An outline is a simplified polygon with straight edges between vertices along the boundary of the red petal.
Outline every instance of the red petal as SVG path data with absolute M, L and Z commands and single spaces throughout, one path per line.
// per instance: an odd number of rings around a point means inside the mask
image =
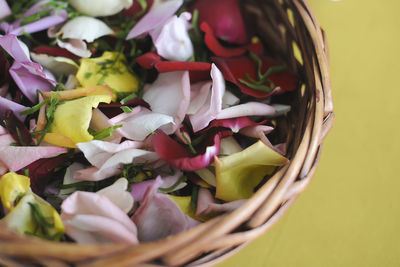
M 294 90 L 297 86 L 297 79 L 295 75 L 290 72 L 286 70 L 271 75 L 269 78 L 275 85 L 280 87 L 281 90 L 268 93 L 252 89 L 245 85 L 239 82 L 239 79 L 245 79 L 245 74 L 248 73 L 254 80 L 257 76 L 257 64 L 250 58 L 246 56 L 240 56 L 242 57 L 231 58 L 213 57 L 212 60 L 216 64 L 223 74 L 226 80 L 230 81 L 236 85 L 241 89 L 242 93 L 258 98 L 265 98 L 270 96 L 276 93 L 281 93 Z M 263 56 L 261 58 L 263 62 L 262 70 L 263 72 L 267 71 L 270 67 L 275 66 L 279 66 L 279 63 L 267 57 Z
M 216 37 L 227 42 L 239 44 L 244 44 L 248 42 L 248 36 L 241 10 L 239 0 L 198 0 L 189 8 L 193 12 L 196 8 L 199 12 L 199 23 L 207 22 L 215 32 Z
M 55 56 L 64 57 L 72 59 L 80 59 L 80 57 L 73 54 L 67 50 L 63 48 L 55 47 L 44 46 L 41 46 L 34 48 L 34 52 L 38 54 L 45 54 L 51 56 Z
M 141 66 L 146 69 L 151 69 L 158 63 L 162 62 L 162 59 L 157 53 L 153 52 L 148 52 L 136 58 L 136 62 Z
M 169 61 L 162 61 L 164 62 L 160 62 L 155 65 L 156 69 L 161 73 L 177 71 L 187 71 L 185 70 L 192 71 L 203 71 L 208 73 L 206 74 L 209 74 L 211 70 L 211 64 L 206 62 L 189 62 Z
M 56 171 L 55 169 L 67 160 L 67 155 L 61 155 L 56 157 L 40 159 L 34 162 L 27 166 L 23 169 L 17 172 L 19 174 L 25 175 L 24 169 L 29 169 L 29 177 L 31 181 L 31 187 L 34 192 L 39 195 L 43 193 L 43 191 L 48 184 L 51 179 L 52 174 Z
M 162 131 L 157 131 L 153 138 L 153 142 L 154 148 L 156 152 L 160 157 L 162 159 L 178 169 L 186 171 L 194 171 L 202 169 L 208 166 L 213 162 L 214 156 L 218 156 L 220 145 L 220 140 L 228 136 L 232 135 L 232 131 L 223 131 L 215 134 L 210 138 L 209 145 L 208 144 L 204 153 L 194 157 L 193 158 L 191 154 L 185 147 L 178 143 L 167 135 Z
M 228 58 L 243 55 L 247 50 L 244 48 L 226 48 L 221 45 L 215 36 L 211 27 L 205 22 L 201 23 L 200 28 L 205 34 L 204 40 L 207 47 L 216 55 L 222 57 L 226 57 Z
M 121 13 L 123 13 L 121 14 L 127 17 L 133 16 L 142 11 L 142 7 L 140 6 L 139 1 L 134 1 L 133 5 L 128 9 L 124 9 Z M 152 7 L 154 0 L 146 0 L 147 4 L 147 7 L 144 13 L 144 14 Z

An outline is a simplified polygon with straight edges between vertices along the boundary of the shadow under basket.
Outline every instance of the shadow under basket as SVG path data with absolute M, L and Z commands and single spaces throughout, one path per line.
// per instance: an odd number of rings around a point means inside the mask
M 322 142 L 333 125 L 334 117 L 329 76 L 329 68 L 328 49 L 324 33 L 313 14 L 308 3 L 304 0 L 247 0 L 242 2 L 247 21 L 253 24 L 256 35 L 260 37 L 265 44 L 268 52 L 281 61 L 299 75 L 301 83 L 298 90 L 291 93 L 279 96 L 279 103 L 291 104 L 292 109 L 288 116 L 276 120 L 276 131 L 271 137 L 273 142 L 286 142 L 288 148 L 286 156 L 290 159 L 289 163 L 282 167 L 260 187 L 257 191 L 242 207 L 231 213 L 219 216 L 187 231 L 156 242 L 135 245 L 119 244 L 81 245 L 69 243 L 56 243 L 17 235 L 0 226 L 0 265 L 13 266 L 32 264 L 47 266 L 137 266 L 174 266 L 185 265 L 194 266 L 214 264 L 231 255 L 245 245 L 268 230 L 282 216 L 308 184 L 315 172 L 321 149 Z

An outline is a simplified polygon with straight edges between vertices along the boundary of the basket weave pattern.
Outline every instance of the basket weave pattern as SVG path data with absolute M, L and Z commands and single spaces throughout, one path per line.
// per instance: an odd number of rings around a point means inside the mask
M 300 76 L 303 83 L 301 90 L 297 90 L 291 97 L 292 110 L 285 122 L 278 122 L 277 131 L 281 131 L 288 146 L 287 156 L 291 161 L 279 170 L 239 209 L 229 214 L 219 216 L 188 231 L 156 242 L 142 244 L 135 246 L 123 244 L 83 245 L 64 243 L 55 243 L 16 235 L 0 225 L 0 265 L 13 266 L 20 266 L 26 263 L 34 263 L 46 266 L 68 266 L 72 265 L 97 266 L 133 266 L 137 265 L 156 266 L 168 266 L 213 264 L 266 231 L 280 218 L 309 183 L 315 172 L 323 141 L 333 124 L 334 119 L 329 74 L 328 48 L 324 34 L 305 0 L 246 0 L 244 8 L 247 18 L 254 22 L 256 32 L 267 45 L 268 49 Z

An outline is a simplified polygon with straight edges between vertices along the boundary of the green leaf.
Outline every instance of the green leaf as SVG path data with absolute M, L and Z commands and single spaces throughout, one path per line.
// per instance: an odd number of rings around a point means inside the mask
M 112 133 L 117 129 L 122 127 L 124 125 L 115 125 L 117 126 L 112 126 L 104 129 L 95 133 L 94 135 L 94 139 L 97 140 L 101 140 L 105 139 L 109 137 L 111 137 Z

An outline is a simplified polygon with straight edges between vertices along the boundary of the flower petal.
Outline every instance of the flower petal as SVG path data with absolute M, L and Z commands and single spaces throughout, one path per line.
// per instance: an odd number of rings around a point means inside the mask
M 75 240 L 80 243 L 108 241 L 120 242 L 136 244 L 138 243 L 137 236 L 137 229 L 135 225 L 125 213 L 108 199 L 108 198 L 95 193 L 83 192 L 77 192 L 74 193 L 62 203 L 62 213 L 61 217 L 66 227 L 66 233 Z
M 171 134 L 176 131 L 183 121 L 190 103 L 190 87 L 189 74 L 186 70 L 185 72 L 173 72 L 160 74 L 156 81 L 145 90 L 143 98 L 147 103 L 149 103 L 153 112 L 167 115 L 173 117 L 175 125 L 163 129 L 167 131 L 167 134 Z
M 129 33 L 126 39 L 128 40 L 137 37 L 150 31 L 156 28 L 166 22 L 169 18 L 173 16 L 183 3 L 183 0 L 168 0 L 170 1 L 165 1 L 158 5 L 154 4 L 147 14 L 141 18 L 141 19 L 132 29 Z
M 88 58 L 92 55 L 91 51 L 87 48 L 87 45 L 83 40 L 70 38 L 68 42 L 64 42 L 58 39 L 56 41 L 57 45 L 61 48 L 65 49 L 69 52 L 75 56 L 81 57 L 84 58 Z
M 8 5 L 6 0 L 1 0 L 0 3 L 0 19 L 2 19 L 6 17 L 11 14 L 11 10 L 9 6 Z
M 191 91 L 191 100 L 187 113 L 187 115 L 193 115 L 199 112 L 200 108 L 204 106 L 206 102 L 209 98 L 209 95 L 211 91 L 212 82 L 200 82 L 193 85 L 192 84 Z
M 225 109 L 224 109 L 217 115 L 216 119 L 220 120 L 247 116 L 274 116 L 276 111 L 275 110 L 272 106 L 265 104 L 257 102 L 249 102 L 247 103 L 238 105 Z
M 0 182 L 0 194 L 2 205 L 7 211 L 11 211 L 14 207 L 15 200 L 16 200 L 19 194 L 27 192 L 30 186 L 30 180 L 27 176 L 19 175 L 13 172 L 9 172 L 1 177 Z
M 79 67 L 74 61 L 68 58 L 62 57 L 57 57 L 49 56 L 45 54 L 38 54 L 31 52 L 31 56 L 33 60 L 41 65 L 50 71 L 54 74 L 58 76 L 61 75 L 65 75 L 76 74 L 77 71 Z
M 188 21 L 191 19 L 191 14 L 187 12 L 183 12 L 179 17 L 174 16 L 167 21 L 162 27 L 159 32 L 156 30 L 151 32 L 151 37 L 159 55 L 168 60 L 177 61 L 185 61 L 192 57 L 194 53 L 194 49 L 190 38 L 188 32 L 190 25 Z
M 93 136 L 88 133 L 88 130 L 91 118 L 92 108 L 98 107 L 96 106 L 101 102 L 109 103 L 111 101 L 111 97 L 107 95 L 99 95 L 95 96 L 89 96 L 82 98 L 74 100 L 69 101 L 59 105 L 56 109 L 54 113 L 54 120 L 51 126 L 50 132 L 60 134 L 69 138 L 75 143 L 86 142 L 93 140 Z
M 288 160 L 270 148 L 260 141 L 259 141 L 241 152 L 225 157 L 219 158 L 215 157 L 215 167 L 217 182 L 216 193 L 216 197 L 225 201 L 232 201 L 250 198 L 254 192 L 254 189 L 262 180 L 265 175 L 270 174 L 274 171 L 276 166 L 281 166 L 287 163 Z
M 153 52 L 148 52 L 136 58 L 136 62 L 142 67 L 146 69 L 152 69 L 156 64 L 161 62 L 163 61 L 162 59 L 157 53 Z
M 133 0 L 69 0 L 70 4 L 78 11 L 84 14 L 95 17 L 99 17 L 115 15 L 124 9 L 129 8 L 133 4 Z
M 217 67 L 213 63 L 211 71 L 211 75 L 213 82 L 210 98 L 206 104 L 194 115 L 189 116 L 194 132 L 197 132 L 202 129 L 206 127 L 209 123 L 211 121 L 217 118 L 218 114 L 222 111 L 222 99 L 225 92 L 225 80 L 222 74 Z
M 2 146 L 0 152 L 0 161 L 4 163 L 9 169 L 13 171 L 17 171 L 23 168 L 39 159 L 47 157 L 51 157 L 62 153 L 66 153 L 68 151 L 64 148 L 56 147 L 30 147 L 18 146 L 20 147 L 14 146 Z
M 26 116 L 21 116 L 20 113 L 21 112 L 27 109 L 28 108 L 24 106 L 14 102 L 6 98 L 0 96 L 0 113 L 3 114 L 8 110 L 11 110 L 18 119 L 23 122 L 25 120 Z
M 69 38 L 74 39 L 79 39 L 84 40 L 88 42 L 92 42 L 98 38 L 107 35 L 113 34 L 115 32 L 110 28 L 101 20 L 86 16 L 80 16 L 68 21 L 61 29 L 63 36 L 62 34 L 63 39 Z M 84 27 L 81 26 L 84 25 Z
M 99 194 L 106 197 L 123 211 L 128 214 L 133 207 L 134 203 L 134 199 L 131 194 L 127 191 L 128 187 L 128 180 L 125 178 L 120 178 L 111 185 L 105 188 L 104 188 L 97 192 Z

